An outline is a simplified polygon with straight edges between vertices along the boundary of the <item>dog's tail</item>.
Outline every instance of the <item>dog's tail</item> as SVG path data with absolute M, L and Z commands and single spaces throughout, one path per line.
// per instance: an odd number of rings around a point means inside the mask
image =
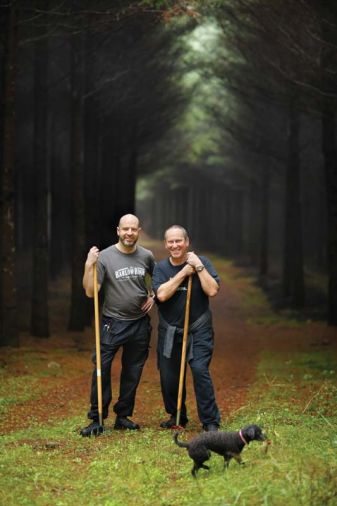
M 175 432 L 174 436 L 173 437 L 173 438 L 175 442 L 179 447 L 188 448 L 189 448 L 189 444 L 185 442 L 182 442 L 178 440 L 179 432 Z

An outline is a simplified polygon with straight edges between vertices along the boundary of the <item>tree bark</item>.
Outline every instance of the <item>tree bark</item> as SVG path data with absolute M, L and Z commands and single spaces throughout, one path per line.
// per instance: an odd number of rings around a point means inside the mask
M 336 34 L 337 8 L 335 3 L 328 2 L 319 5 L 318 9 L 322 15 L 322 37 L 325 42 L 322 52 L 321 61 L 321 65 L 322 87 L 325 94 L 322 103 L 322 151 L 324 159 L 325 176 L 326 184 L 328 223 L 327 246 L 328 280 L 328 324 L 337 326 L 337 156 L 336 133 L 336 115 L 337 105 L 335 96 L 336 90 L 336 48 L 337 38 Z
M 235 189 L 235 201 L 233 209 L 233 226 L 232 230 L 233 238 L 233 256 L 236 258 L 240 258 L 242 254 L 243 246 L 243 215 L 244 217 L 243 208 L 244 203 L 243 192 L 241 189 Z
M 269 266 L 269 203 L 270 181 L 270 171 L 268 167 L 264 167 L 262 173 L 262 183 L 261 208 L 260 231 L 260 245 L 259 268 L 259 281 L 263 284 L 268 274 Z
M 258 186 L 256 181 L 253 178 L 250 183 L 249 190 L 249 205 L 248 228 L 248 253 L 250 261 L 253 265 L 257 265 L 259 256 L 259 242 L 258 238 L 259 222 L 259 206 L 260 204 L 258 196 Z
M 337 157 L 336 134 L 336 123 L 335 112 L 329 107 L 323 108 L 322 117 L 322 148 L 324 159 L 327 194 L 328 224 L 327 254 L 328 266 L 328 274 L 329 278 L 328 285 L 328 323 L 335 326 L 337 325 Z
M 85 213 L 84 190 L 83 149 L 83 46 L 82 40 L 83 33 L 73 35 L 72 42 L 71 83 L 71 109 L 72 113 L 71 118 L 71 220 L 72 224 L 71 245 L 71 262 L 72 270 L 70 315 L 68 329 L 75 331 L 81 331 L 84 329 L 86 320 L 85 315 L 86 304 L 84 291 L 82 285 L 82 281 L 85 256 Z
M 137 141 L 136 134 L 134 134 L 130 143 L 130 151 L 125 161 L 124 167 L 118 172 L 117 195 L 118 194 L 116 211 L 118 219 L 123 215 L 129 213 L 134 213 L 135 207 L 136 178 L 138 158 Z
M 47 148 L 48 114 L 48 51 L 47 24 L 43 22 L 43 18 L 39 17 L 38 22 L 41 26 L 36 29 L 34 72 L 34 112 L 34 171 L 35 175 L 34 184 L 34 218 L 33 241 L 33 270 L 32 285 L 31 334 L 38 337 L 49 337 L 48 283 L 49 279 L 48 222 L 48 171 Z M 46 10 L 46 2 L 37 2 L 37 8 Z
M 0 345 L 9 345 L 15 347 L 19 345 L 17 318 L 16 260 L 16 247 L 15 236 L 16 232 L 15 217 L 15 172 L 14 149 L 15 121 L 15 89 L 16 67 L 17 33 L 17 23 L 16 12 L 13 4 L 9 2 L 6 8 L 7 20 L 7 29 L 4 53 L 4 70 L 3 139 L 3 168 L 1 176 L 1 186 L 2 190 L 1 197 L 1 275 L 0 306 L 1 310 Z
M 299 147 L 299 136 L 300 128 L 299 115 L 294 106 L 294 101 L 291 101 L 289 113 L 288 152 L 288 160 L 286 168 L 286 188 L 285 233 L 284 259 L 283 282 L 283 291 L 285 296 L 290 298 L 291 303 L 295 307 L 301 307 L 304 302 L 304 283 L 303 266 L 302 233 L 301 204 L 300 197 L 300 170 Z

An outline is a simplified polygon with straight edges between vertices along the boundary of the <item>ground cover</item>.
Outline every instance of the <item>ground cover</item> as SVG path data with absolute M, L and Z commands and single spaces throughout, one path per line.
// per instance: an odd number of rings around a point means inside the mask
M 227 505 L 252 506 L 259 505 L 316 506 L 337 504 L 337 341 L 335 331 L 318 322 L 291 323 L 279 315 L 274 314 L 266 299 L 249 275 L 229 262 L 213 259 L 222 277 L 222 291 L 212 303 L 216 332 L 216 343 L 212 372 L 217 398 L 222 414 L 222 430 L 236 430 L 247 423 L 258 423 L 264 428 L 272 442 L 266 454 L 261 444 L 253 443 L 243 451 L 244 467 L 232 462 L 225 472 L 222 459 L 214 454 L 210 461 L 210 471 L 200 470 L 198 478 L 194 480 L 190 473 L 192 463 L 185 450 L 174 445 L 171 432 L 159 429 L 159 422 L 165 418 L 161 400 L 155 350 L 155 336 L 139 390 L 134 418 L 141 423 L 143 429 L 137 433 L 112 431 L 113 415 L 106 422 L 107 431 L 100 437 L 87 439 L 79 436 L 78 431 L 85 422 L 91 371 L 90 360 L 93 338 L 91 328 L 80 335 L 61 332 L 62 324 L 49 340 L 39 340 L 23 335 L 20 350 L 2 349 L 0 360 L 0 505 L 65 506 L 76 504 L 113 506 L 124 505 Z M 200 431 L 190 379 L 188 375 L 188 401 L 191 422 L 180 438 L 188 439 Z M 119 359 L 114 362 L 112 374 L 115 395 L 119 372 Z M 65 297 L 57 297 L 58 303 L 64 302 Z

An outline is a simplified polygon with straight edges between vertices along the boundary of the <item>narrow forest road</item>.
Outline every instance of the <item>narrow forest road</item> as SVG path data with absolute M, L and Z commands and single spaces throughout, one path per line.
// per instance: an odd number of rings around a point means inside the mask
M 88 329 L 83 333 L 65 332 L 68 309 L 68 281 L 63 280 L 54 285 L 51 303 L 53 319 L 52 324 L 53 334 L 50 339 L 35 339 L 23 334 L 19 350 L 7 348 L 2 349 L 0 360 L 2 384 L 0 396 L 6 398 L 6 407 L 0 419 L 0 433 L 6 433 L 40 423 L 47 424 L 66 417 L 84 416 L 80 425 L 68 429 L 77 431 L 81 424 L 86 424 L 91 374 L 91 351 L 94 345 L 93 329 Z M 249 388 L 253 384 L 260 355 L 265 350 L 282 351 L 311 350 L 329 346 L 335 354 L 337 349 L 337 330 L 322 323 L 313 323 L 291 326 L 284 324 L 254 324 L 247 322 L 260 311 L 271 311 L 266 302 L 254 306 L 257 290 L 245 273 L 228 262 L 216 260 L 216 267 L 222 280 L 220 292 L 211 302 L 214 317 L 215 337 L 215 349 L 211 369 L 217 400 L 222 416 L 222 423 L 226 427 L 226 420 L 248 401 L 247 396 Z M 157 428 L 161 420 L 166 418 L 161 399 L 158 371 L 156 365 L 156 311 L 152 310 L 153 331 L 150 355 L 146 364 L 138 392 L 134 419 L 145 428 Z M 190 371 L 187 372 L 187 399 L 190 421 L 188 429 L 199 430 L 200 426 L 197 416 Z M 167 255 L 159 242 L 146 240 L 141 243 L 153 250 L 157 260 Z M 120 355 L 114 361 L 112 373 L 114 401 L 116 397 L 120 370 Z M 115 416 L 111 413 L 105 425 L 112 426 Z

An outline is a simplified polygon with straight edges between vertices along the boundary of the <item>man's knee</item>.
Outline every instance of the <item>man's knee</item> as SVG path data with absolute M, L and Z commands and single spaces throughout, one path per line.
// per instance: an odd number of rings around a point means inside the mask
M 192 361 L 191 363 L 190 361 L 190 366 L 192 373 L 195 378 L 198 378 L 203 379 L 201 378 L 207 379 L 209 376 L 208 362 L 202 361 Z

